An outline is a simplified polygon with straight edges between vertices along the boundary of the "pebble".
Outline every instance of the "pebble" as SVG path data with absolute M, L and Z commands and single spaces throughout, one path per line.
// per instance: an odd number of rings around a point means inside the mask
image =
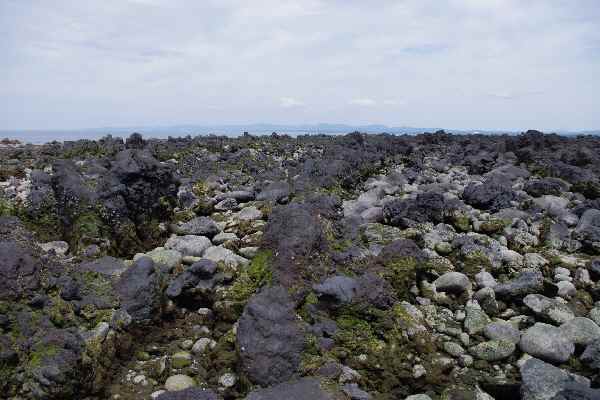
M 186 375 L 179 374 L 168 377 L 165 383 L 165 389 L 168 391 L 178 391 L 186 389 L 190 387 L 196 386 L 196 383 L 194 379 Z

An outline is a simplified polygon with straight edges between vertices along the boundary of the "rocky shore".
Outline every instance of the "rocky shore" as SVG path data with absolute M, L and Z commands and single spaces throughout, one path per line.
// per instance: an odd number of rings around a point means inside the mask
M 26 145 L 7 140 L 0 142 L 0 399 L 307 400 L 509 400 L 600 400 L 600 136 L 561 137 L 530 130 L 518 136 L 450 135 L 442 131 L 411 136 L 349 134 L 342 136 L 191 137 L 147 140 L 135 133 L 125 140 L 108 136 L 100 140 Z

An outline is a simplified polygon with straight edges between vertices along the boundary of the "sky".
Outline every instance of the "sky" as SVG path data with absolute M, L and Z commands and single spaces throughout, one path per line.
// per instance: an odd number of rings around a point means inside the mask
M 0 129 L 70 129 L 115 126 L 147 126 L 189 124 L 306 123 L 385 124 L 391 126 L 441 127 L 459 129 L 508 129 L 581 130 L 600 129 L 600 0 L 329 0 L 0 0 Z

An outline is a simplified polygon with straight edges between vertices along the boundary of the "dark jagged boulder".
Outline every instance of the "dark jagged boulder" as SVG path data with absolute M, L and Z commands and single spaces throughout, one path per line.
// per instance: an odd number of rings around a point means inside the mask
M 574 232 L 574 236 L 578 239 L 582 241 L 587 248 L 596 253 L 600 253 L 600 210 L 590 209 L 585 212 L 581 217 L 579 222 Z
M 2 241 L 0 244 L 0 300 L 12 300 L 31 295 L 40 285 L 41 264 L 37 258 L 32 254 L 32 250 L 25 244 L 14 241 Z
M 264 187 L 257 196 L 257 200 L 262 201 L 270 201 L 283 204 L 286 203 L 290 196 L 291 190 L 290 186 L 287 182 L 277 181 L 269 184 Z
M 539 197 L 545 195 L 553 195 L 558 196 L 568 188 L 568 184 L 560 179 L 556 178 L 541 178 L 543 179 L 533 180 L 529 181 L 525 184 L 524 189 L 527 193 L 534 197 Z
M 464 189 L 462 197 L 466 203 L 476 208 L 487 210 L 491 212 L 496 212 L 501 209 L 510 207 L 513 200 L 515 200 L 516 196 L 511 187 L 504 183 L 498 182 L 498 180 L 490 179 L 481 184 L 475 183 L 471 183 Z
M 408 258 L 411 258 L 419 262 L 426 261 L 426 255 L 412 239 L 398 239 L 385 246 L 380 253 L 378 257 L 382 262 L 391 262 Z
M 321 257 L 327 252 L 328 247 L 323 229 L 318 216 L 314 215 L 310 207 L 305 204 L 294 203 L 275 208 L 269 219 L 264 235 L 263 247 L 278 255 L 273 264 L 273 276 L 276 281 L 286 287 L 291 287 L 295 285 L 300 285 L 304 282 L 315 282 L 325 275 L 323 270 Z
M 217 270 L 217 265 L 213 260 L 203 259 L 193 264 L 182 273 L 175 278 L 169 285 L 165 293 L 170 298 L 176 298 L 184 294 L 189 290 L 194 288 L 202 280 L 210 280 Z
M 427 222 L 438 223 L 443 222 L 445 217 L 450 215 L 454 210 L 458 209 L 459 205 L 456 201 L 449 201 L 444 198 L 443 194 L 433 191 L 420 194 L 415 199 L 398 199 L 388 203 L 384 206 L 383 213 L 384 217 L 390 224 L 404 228 L 411 227 L 419 223 Z
M 243 371 L 253 383 L 266 386 L 283 382 L 291 378 L 298 373 L 301 360 L 301 354 L 305 345 L 304 333 L 305 329 L 295 316 L 294 305 L 286 289 L 280 286 L 267 288 L 252 297 L 246 306 L 240 319 L 237 332 L 237 345 Z
M 158 266 L 148 257 L 141 257 L 129 268 L 123 273 L 116 285 L 116 290 L 121 300 L 121 305 L 131 316 L 134 322 L 143 323 L 158 317 L 162 301 L 162 274 Z

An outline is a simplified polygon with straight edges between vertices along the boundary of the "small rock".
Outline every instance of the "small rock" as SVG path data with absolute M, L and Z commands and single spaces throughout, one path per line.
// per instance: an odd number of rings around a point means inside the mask
M 262 212 L 255 207 L 244 207 L 237 215 L 238 219 L 242 220 L 243 221 L 252 221 L 257 220 L 262 218 Z
M 497 285 L 496 279 L 488 272 L 484 270 L 483 270 L 475 275 L 475 280 L 479 288 L 484 288 L 488 287 L 492 288 Z
M 178 391 L 186 389 L 192 387 L 196 385 L 196 383 L 194 379 L 186 375 L 179 374 L 171 376 L 166 380 L 165 385 L 165 389 L 168 391 Z
M 237 381 L 237 377 L 235 374 L 231 373 L 225 373 L 219 377 L 219 383 L 222 387 L 227 388 L 229 388 L 234 387 Z
M 212 242 L 216 245 L 220 245 L 228 241 L 235 241 L 239 240 L 236 234 L 235 233 L 225 232 L 221 232 L 213 237 Z
M 465 330 L 471 335 L 473 335 L 482 332 L 489 323 L 491 322 L 490 319 L 484 311 L 478 308 L 471 306 L 466 306 L 466 317 L 463 323 Z
M 555 283 L 558 288 L 557 296 L 564 298 L 569 298 L 573 297 L 576 293 L 577 291 L 575 286 L 570 282 L 566 280 L 565 280 Z
M 446 342 L 443 344 L 443 348 L 445 352 L 455 357 L 457 357 L 465 353 L 465 352 L 464 348 L 460 345 L 456 343 L 452 342 Z
M 53 241 L 51 242 L 43 243 L 39 245 L 42 250 L 46 252 L 53 252 L 57 255 L 63 256 L 68 253 L 69 247 L 69 246 L 67 242 L 61 241 Z
M 416 379 L 418 379 L 426 375 L 427 373 L 426 369 L 422 366 L 423 365 L 418 364 L 413 367 L 413 377 Z
M 199 338 L 194 344 L 192 348 L 192 352 L 199 355 L 204 353 L 208 350 L 210 350 L 214 349 L 217 343 L 213 339 L 207 338 Z
M 506 340 L 490 340 L 492 341 L 483 342 L 469 349 L 471 353 L 478 358 L 488 361 L 498 361 L 506 358 L 513 354 L 516 348 L 516 344 L 512 341 Z
M 512 342 L 518 344 L 520 340 L 520 333 L 511 323 L 507 322 L 492 322 L 486 326 L 484 330 L 484 334 L 488 339 L 495 340 L 507 340 Z

